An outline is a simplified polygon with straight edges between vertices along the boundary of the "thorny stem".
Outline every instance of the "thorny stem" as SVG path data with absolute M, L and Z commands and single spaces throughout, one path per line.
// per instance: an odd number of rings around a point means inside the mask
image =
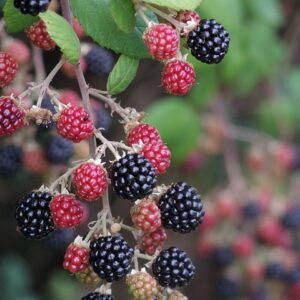
M 43 59 L 42 50 L 41 49 L 34 46 L 33 47 L 33 59 L 35 70 L 36 78 L 36 82 L 41 82 L 45 80 L 46 76 L 45 66 L 44 63 Z
M 147 8 L 159 16 L 163 18 L 168 21 L 168 22 L 172 24 L 180 31 L 184 26 L 185 25 L 176 20 L 168 14 L 167 14 L 156 8 L 151 5 L 147 4 L 143 4 L 143 6 Z
M 91 229 L 89 231 L 84 240 L 86 242 L 88 242 L 94 233 L 98 230 L 102 223 L 102 219 L 99 215 L 98 219 Z M 100 214 L 102 217 L 102 212 Z
M 84 75 L 80 67 L 80 64 L 75 65 L 76 76 L 81 93 L 82 98 L 84 106 L 88 113 L 91 119 L 92 118 L 93 119 L 92 109 L 91 107 L 88 90 L 88 86 L 85 79 Z M 61 7 L 63 16 L 64 16 L 67 21 L 71 24 L 72 24 L 72 14 L 70 8 L 70 1 L 68 0 L 60 0 Z M 90 156 L 94 158 L 95 158 L 96 150 L 96 140 L 94 136 L 89 139 L 89 144 Z
M 97 131 L 95 134 L 96 138 L 98 138 L 103 144 L 107 145 L 107 147 L 112 153 L 114 155 L 116 159 L 120 159 L 120 155 L 119 154 L 116 150 L 112 143 L 113 142 L 111 142 L 105 138 L 101 132 L 102 131 Z
M 77 167 L 77 165 L 69 169 L 68 170 L 68 171 L 62 175 L 53 182 L 49 188 L 50 192 L 53 192 L 59 184 L 63 181 L 64 181 L 69 178 L 69 177 Z
M 64 59 L 62 57 L 59 62 L 57 64 L 49 74 L 43 82 L 40 87 L 40 92 L 37 103 L 37 107 L 40 107 L 44 97 L 51 82 L 60 69 L 64 63 Z
M 113 220 L 113 218 L 110 206 L 109 200 L 108 189 L 107 189 L 105 194 L 102 200 L 103 204 L 103 210 L 107 211 L 107 215 L 110 220 Z
M 115 100 L 114 98 L 113 98 L 109 95 L 104 95 L 103 92 L 96 89 L 90 88 L 88 92 L 89 92 L 89 94 L 101 100 L 111 108 L 112 112 L 116 112 L 117 114 L 121 116 L 124 121 L 124 122 L 128 122 L 132 120 L 133 119 L 138 119 L 140 114 L 134 111 L 128 111 L 120 106 Z M 129 115 L 132 114 L 132 116 Z

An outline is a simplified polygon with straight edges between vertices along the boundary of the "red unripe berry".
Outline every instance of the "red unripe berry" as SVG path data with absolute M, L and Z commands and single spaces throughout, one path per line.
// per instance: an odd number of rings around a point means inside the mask
M 79 143 L 80 141 L 85 140 L 89 138 L 93 135 L 94 129 L 94 125 L 85 109 L 81 107 L 77 106 L 72 106 L 65 109 L 59 114 L 56 125 L 58 133 L 63 137 L 72 141 L 75 143 Z
M 264 276 L 265 272 L 265 268 L 262 263 L 255 259 L 253 260 L 251 260 L 246 264 L 245 271 L 248 277 L 249 277 L 254 280 L 260 279 Z
M 9 54 L 4 52 L 0 52 L 0 88 L 1 88 L 10 84 L 15 77 L 17 72 L 18 66 L 18 65 L 15 59 Z
M 167 62 L 163 70 L 162 75 L 162 82 L 161 80 L 162 85 L 169 94 L 180 96 L 183 96 L 189 92 L 192 88 L 195 81 L 196 75 L 193 66 L 189 63 L 185 61 L 179 60 L 172 60 Z
M 23 164 L 25 169 L 32 173 L 37 174 L 41 174 L 46 171 L 49 165 L 42 150 L 38 148 L 32 148 L 34 149 L 29 149 L 24 151 L 23 158 Z
M 164 243 L 167 238 L 167 235 L 164 229 L 164 228 L 161 227 L 152 233 L 146 234 L 138 241 L 138 248 L 146 252 L 147 254 L 152 255 L 156 253 L 161 251 Z
M 176 57 L 177 52 L 179 45 L 179 39 L 176 30 L 172 26 L 165 24 L 155 24 L 157 25 L 150 26 L 147 30 L 144 35 L 144 41 L 146 45 L 151 56 L 158 60 L 165 60 L 170 59 Z
M 13 134 L 16 130 L 20 128 L 24 125 L 24 121 L 25 113 L 23 109 L 19 107 L 15 101 L 9 97 L 0 97 L 0 137 L 3 136 L 7 136 Z
M 156 171 L 157 174 L 162 174 L 166 172 L 166 171 L 169 167 L 171 163 L 171 153 L 167 146 L 164 144 L 160 142 L 152 142 L 154 143 L 144 145 L 144 146 L 141 151 L 142 154 L 149 160 Z
M 63 266 L 65 270 L 67 270 L 72 273 L 76 273 L 83 272 L 88 267 L 89 263 L 89 248 L 87 247 L 77 245 L 73 243 L 71 244 L 70 244 L 66 251 L 64 258 Z
M 279 221 L 274 218 L 269 217 L 263 219 L 259 222 L 257 230 L 258 232 L 259 237 L 266 243 L 270 244 L 271 245 L 278 245 L 279 240 L 280 242 L 280 237 L 283 233 L 283 229 Z
M 196 247 L 197 253 L 198 255 L 202 257 L 206 257 L 210 256 L 213 252 L 215 248 L 215 243 L 209 235 L 201 235 L 197 243 L 197 249 Z
M 161 227 L 161 213 L 158 207 L 154 201 L 150 199 L 146 199 L 139 202 L 132 207 L 130 213 L 131 213 L 132 221 L 135 227 L 141 230 L 146 233 L 150 233 L 155 231 L 156 230 Z
M 141 142 L 146 145 L 155 142 L 161 142 L 161 138 L 157 129 L 154 127 L 148 124 L 140 124 L 138 125 L 132 129 L 130 131 L 128 135 L 127 142 L 128 145 L 131 146 L 135 144 L 139 144 Z
M 251 237 L 246 235 L 242 235 L 238 237 L 237 237 L 233 243 L 232 248 L 234 254 L 239 257 L 247 257 L 254 253 L 256 247 L 254 239 Z
M 84 208 L 80 202 L 76 200 L 74 196 L 70 195 L 59 195 L 54 197 L 50 204 L 51 213 L 55 225 L 59 228 L 71 228 L 76 226 L 82 223 L 84 218 Z
M 220 217 L 218 218 L 232 219 L 237 217 L 239 213 L 239 207 L 235 200 L 232 197 L 232 196 L 224 194 L 221 194 L 217 200 L 216 203 L 216 207 L 215 207 L 217 215 Z
M 62 68 L 62 72 L 63 70 L 64 74 L 71 78 L 75 78 L 76 76 L 75 66 L 72 64 L 66 61 L 63 65 Z M 83 73 L 86 71 L 87 67 L 87 65 L 84 57 L 81 57 L 80 60 L 79 65 L 80 63 L 80 67 Z
M 100 198 L 105 194 L 107 187 L 107 174 L 105 170 L 101 165 L 93 163 L 88 162 L 81 165 L 75 169 L 72 182 L 78 197 L 87 201 L 92 201 L 96 200 Z
M 79 96 L 75 91 L 69 90 L 64 90 L 60 95 L 60 99 L 59 99 L 62 103 L 67 105 L 70 104 L 74 106 L 80 106 L 80 104 L 81 100 Z
M 45 23 L 41 20 L 28 27 L 25 31 L 26 33 L 28 38 L 35 46 L 44 50 L 47 51 L 54 49 L 56 45 L 54 41 L 51 38 L 49 34 Z
M 15 39 L 9 43 L 5 49 L 7 53 L 11 55 L 16 61 L 19 64 L 24 64 L 28 62 L 30 58 L 30 51 L 28 47 L 25 43 L 20 40 Z

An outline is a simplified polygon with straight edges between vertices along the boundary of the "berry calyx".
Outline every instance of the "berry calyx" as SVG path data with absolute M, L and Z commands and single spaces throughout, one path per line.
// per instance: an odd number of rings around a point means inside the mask
M 129 294 L 131 295 L 133 300 L 143 300 L 156 299 L 156 298 L 159 294 L 159 290 L 158 285 L 155 279 L 149 274 L 145 272 L 137 272 L 139 273 L 134 273 L 126 277 L 126 286 L 127 284 Z
M 1 88 L 8 85 L 12 82 L 16 75 L 18 67 L 18 65 L 15 59 L 9 54 L 4 52 L 0 52 L 0 88 Z
M 31 1 L 25 0 L 14 0 L 14 6 L 18 9 L 19 9 L 22 14 L 29 14 L 32 16 L 37 16 L 39 13 L 44 12 L 48 9 L 49 3 L 50 5 L 51 0 L 29 0 Z
M 177 52 L 179 45 L 179 39 L 176 30 L 172 26 L 165 24 L 157 24 L 150 26 L 147 30 L 144 35 L 144 41 L 150 55 L 157 60 L 165 60 L 170 59 L 176 57 Z
M 50 204 L 50 207 L 54 223 L 59 228 L 69 228 L 74 227 L 82 223 L 84 218 L 84 208 L 80 202 L 76 200 L 73 195 L 63 195 L 63 194 L 54 197 Z
M 148 124 L 141 123 L 130 130 L 127 139 L 127 143 L 130 147 L 131 146 L 135 144 L 139 144 L 141 141 L 144 145 L 148 144 L 161 142 L 161 138 L 157 129 L 154 127 Z
M 156 174 L 161 174 L 165 173 L 168 168 L 170 167 L 171 161 L 171 153 L 169 149 L 165 144 L 161 143 L 153 142 L 154 143 L 144 145 L 144 146 L 141 151 L 141 155 L 142 154 L 149 160 L 156 171 Z
M 201 19 L 199 15 L 196 11 L 185 10 L 180 12 L 177 18 L 180 22 L 185 24 L 185 26 L 182 30 L 181 35 L 183 36 L 187 36 L 189 32 L 195 29 L 199 23 Z
M 197 228 L 198 225 L 202 223 L 205 214 L 200 194 L 198 193 L 196 189 L 190 186 L 184 182 L 178 182 L 180 183 L 173 184 L 161 198 L 159 201 L 158 206 L 161 211 L 163 227 L 172 229 L 176 232 L 187 233 Z
M 107 174 L 104 168 L 100 165 L 93 163 L 88 162 L 80 165 L 79 167 L 75 169 L 73 176 L 72 182 L 76 192 L 76 195 L 80 198 L 87 201 L 95 201 L 103 196 L 107 188 Z
M 28 194 L 24 196 L 20 203 L 16 207 L 15 216 L 17 223 L 19 231 L 27 238 L 36 239 L 42 239 L 55 230 L 54 223 L 52 219 L 49 204 L 52 199 L 52 195 L 49 192 L 33 191 Z
M 161 214 L 159 209 L 154 201 L 150 199 L 146 199 L 141 201 L 133 206 L 130 211 L 133 223 L 136 228 L 141 230 L 146 233 L 150 233 L 156 230 L 160 227 L 161 227 Z
M 124 239 L 120 234 L 115 236 L 109 236 L 101 237 L 91 242 L 90 247 L 90 264 L 95 272 L 100 278 L 104 279 L 109 282 L 116 281 L 124 277 L 130 272 L 132 267 L 131 264 L 134 252 L 134 251 Z
M 24 125 L 25 111 L 21 108 L 19 106 L 12 98 L 8 97 L 0 97 L 0 136 L 7 136 L 12 134 Z
M 51 38 L 49 34 L 45 23 L 41 20 L 33 24 L 25 30 L 26 33 L 29 40 L 37 47 L 42 49 L 46 51 L 49 51 L 55 48 L 56 44 Z
M 216 64 L 221 62 L 225 56 L 228 51 L 230 40 L 229 33 L 225 30 L 223 26 L 213 19 L 203 19 L 195 29 L 189 34 L 187 42 L 188 46 L 191 50 L 192 55 L 199 60 L 204 63 L 211 64 Z
M 80 237 L 81 243 L 77 243 L 75 238 L 74 243 L 70 244 L 66 251 L 64 258 L 63 267 L 66 271 L 67 270 L 72 273 L 77 273 L 82 272 L 87 269 L 89 262 L 89 250 L 88 245 L 84 245 L 81 238 Z
M 173 288 L 186 285 L 189 281 L 193 279 L 196 269 L 191 260 L 185 252 L 175 247 L 170 248 L 162 251 L 156 259 L 152 265 L 152 270 L 155 278 L 161 286 L 165 287 L 169 287 Z
M 110 177 L 113 188 L 116 193 L 123 198 L 132 201 L 143 198 L 148 195 L 152 193 L 153 189 L 157 183 L 157 179 L 155 175 L 155 170 L 148 159 L 146 159 L 143 155 L 139 154 L 127 154 L 122 158 L 114 162 L 111 168 Z
M 192 65 L 186 61 L 175 59 L 177 60 L 172 60 L 167 62 L 163 70 L 162 75 L 162 79 L 161 81 L 162 85 L 168 93 L 173 95 L 182 96 L 186 95 L 192 88 L 195 81 L 196 76 L 195 71 Z
M 138 244 L 139 249 L 140 249 L 146 252 L 147 254 L 152 255 L 161 251 L 164 243 L 167 238 L 167 235 L 164 229 L 165 228 L 160 227 L 155 231 L 144 235 L 139 239 Z
M 72 106 L 65 109 L 59 114 L 56 125 L 58 133 L 63 137 L 72 141 L 75 143 L 79 143 L 80 141 L 85 140 L 92 136 L 94 131 L 94 125 L 85 109 L 81 107 L 77 106 Z

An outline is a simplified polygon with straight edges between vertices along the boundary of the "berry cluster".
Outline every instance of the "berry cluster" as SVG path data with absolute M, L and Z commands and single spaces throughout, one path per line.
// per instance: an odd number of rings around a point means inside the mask
M 165 65 L 162 74 L 162 85 L 169 94 L 182 96 L 188 93 L 192 88 L 196 79 L 196 74 L 194 68 L 182 55 L 180 51 L 180 37 L 182 36 L 187 40 L 186 44 L 191 50 L 192 55 L 203 63 L 212 64 L 216 64 L 221 62 L 228 50 L 230 40 L 228 32 L 215 20 L 201 20 L 200 16 L 194 11 L 182 11 L 178 13 L 177 18 L 179 22 L 164 24 L 165 23 L 156 24 L 150 23 L 144 34 L 144 41 L 150 55 L 155 59 L 159 61 L 163 61 Z

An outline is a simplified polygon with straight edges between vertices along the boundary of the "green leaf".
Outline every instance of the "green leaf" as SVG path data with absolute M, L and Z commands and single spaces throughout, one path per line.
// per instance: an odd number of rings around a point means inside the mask
M 147 113 L 146 122 L 147 122 L 157 127 L 164 141 L 171 150 L 172 154 L 172 162 L 176 164 L 181 163 L 191 151 L 195 149 L 201 133 L 198 114 L 192 109 L 186 103 L 182 101 L 182 98 L 172 97 L 167 97 L 158 100 L 147 109 Z
M 79 62 L 80 56 L 80 44 L 79 40 L 72 27 L 64 18 L 57 14 L 49 10 L 48 11 L 39 15 L 41 19 L 45 22 L 48 32 L 50 36 L 56 43 L 60 48 L 66 58 L 70 63 L 75 64 Z
M 181 1 L 173 0 L 144 0 L 144 2 L 145 2 L 153 4 L 160 6 L 171 8 L 177 10 L 194 10 L 201 4 L 202 0 L 179 0 Z
M 135 78 L 139 63 L 140 62 L 136 59 L 123 55 L 121 55 L 118 61 L 114 67 L 114 68 L 110 74 L 108 80 L 107 88 L 108 92 L 112 95 L 114 95 L 118 94 L 126 89 L 133 80 Z
M 135 16 L 135 11 L 133 2 L 130 0 L 110 0 L 109 5 L 112 16 L 119 29 L 125 32 L 126 33 L 132 33 L 134 29 L 136 21 Z
M 7 31 L 12 33 L 13 32 L 18 32 L 23 30 L 31 25 L 36 21 L 38 20 L 38 17 L 34 17 L 22 14 L 19 10 L 14 7 L 13 0 L 7 0 L 4 7 L 4 17 L 6 28 Z
M 109 7 L 109 0 L 91 0 L 87 1 L 77 0 L 71 0 L 72 11 L 77 18 L 87 34 L 95 40 L 101 46 L 111 49 L 117 53 L 121 53 L 134 58 L 144 58 L 149 57 L 148 53 L 142 39 L 142 34 L 146 27 L 145 23 L 143 29 L 139 28 L 135 28 L 134 32 L 130 34 L 122 32 L 116 24 L 111 14 Z

